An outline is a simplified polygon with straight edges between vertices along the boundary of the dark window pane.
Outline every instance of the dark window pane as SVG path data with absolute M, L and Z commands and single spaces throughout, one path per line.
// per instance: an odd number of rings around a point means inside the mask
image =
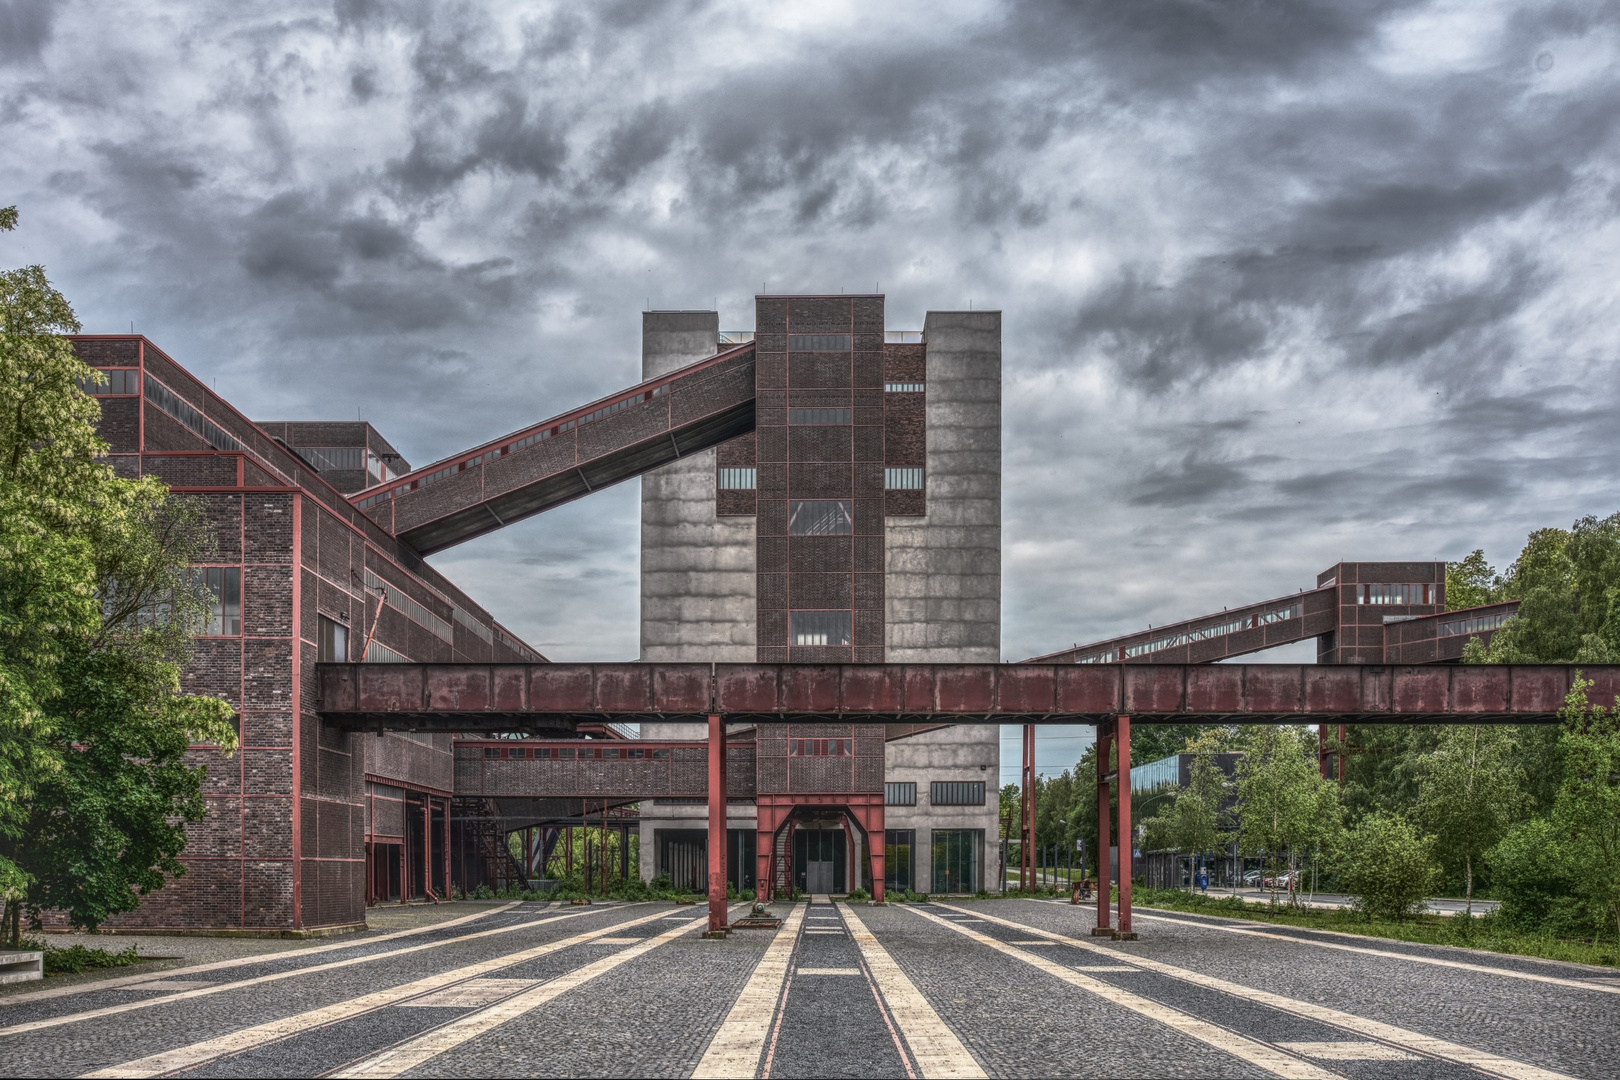
M 790 640 L 792 645 L 801 647 L 824 646 L 850 646 L 852 621 L 850 611 L 806 611 L 790 613 Z
M 789 531 L 791 535 L 848 535 L 854 532 L 850 500 L 797 500 L 790 503 Z

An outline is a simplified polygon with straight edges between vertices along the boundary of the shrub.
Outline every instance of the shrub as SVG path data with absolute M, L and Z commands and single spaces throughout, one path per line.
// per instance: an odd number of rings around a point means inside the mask
M 1552 933 L 1559 936 L 1584 936 L 1596 929 L 1588 906 L 1576 897 L 1578 875 L 1566 836 L 1549 819 L 1539 818 L 1519 823 L 1485 854 L 1497 896 L 1503 901 L 1497 916 L 1506 927 L 1522 931 Z
M 1345 834 L 1336 863 L 1342 883 L 1357 909 L 1368 917 L 1397 920 L 1422 911 L 1424 900 L 1438 884 L 1440 871 L 1433 854 L 1433 837 L 1422 835 L 1402 816 L 1382 812 L 1369 816 Z
M 864 887 L 858 886 L 847 893 L 846 900 L 852 902 L 864 902 L 868 901 L 872 898 Z
M 140 961 L 134 944 L 115 953 L 102 948 L 91 949 L 78 944 L 65 948 L 61 948 L 24 938 L 22 948 L 42 951 L 45 974 L 77 974 L 89 968 L 103 968 L 127 966 Z

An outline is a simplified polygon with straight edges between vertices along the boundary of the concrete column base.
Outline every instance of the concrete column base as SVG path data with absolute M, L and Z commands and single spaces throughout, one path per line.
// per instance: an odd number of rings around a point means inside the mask
M 1111 927 L 1092 927 L 1091 934 L 1094 936 L 1114 936 L 1115 932 Z
M 1138 936 L 1136 932 L 1114 932 L 1110 935 L 1114 941 L 1134 941 L 1138 940 Z

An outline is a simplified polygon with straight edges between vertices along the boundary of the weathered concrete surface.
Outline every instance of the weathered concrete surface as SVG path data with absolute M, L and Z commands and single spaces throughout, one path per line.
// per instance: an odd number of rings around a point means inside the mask
M 916 806 L 885 806 L 885 828 L 889 830 L 915 830 L 914 863 L 915 891 L 931 891 L 931 842 L 933 830 L 972 830 L 982 833 L 979 855 L 979 888 L 996 889 L 1000 865 L 999 803 L 999 724 L 962 724 L 892 740 L 886 743 L 885 782 L 911 782 L 917 785 Z M 932 806 L 929 789 L 933 781 L 965 781 L 985 783 L 984 806 Z
M 755 519 L 716 517 L 716 450 L 710 449 L 655 470 L 642 478 L 640 658 L 644 661 L 754 661 L 756 632 Z M 646 312 L 643 317 L 643 378 L 652 378 L 716 353 L 718 336 L 717 312 Z
M 1000 658 L 1001 570 L 1001 314 L 997 312 L 929 312 L 925 320 L 927 405 L 926 516 L 890 519 L 886 527 L 886 659 L 890 662 L 998 662 Z

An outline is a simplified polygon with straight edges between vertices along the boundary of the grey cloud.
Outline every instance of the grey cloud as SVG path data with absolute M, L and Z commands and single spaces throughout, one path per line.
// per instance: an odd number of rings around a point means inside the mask
M 0 63 L 13 63 L 36 58 L 51 37 L 56 5 L 54 0 L 0 0 Z

